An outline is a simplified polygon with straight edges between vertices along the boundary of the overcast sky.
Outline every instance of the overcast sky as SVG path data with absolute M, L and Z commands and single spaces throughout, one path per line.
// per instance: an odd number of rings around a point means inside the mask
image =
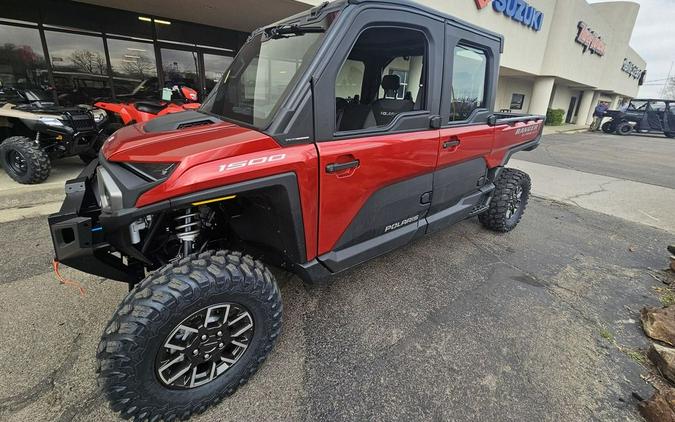
M 641 88 L 639 96 L 644 97 L 658 97 L 663 86 L 663 81 L 668 75 L 672 63 L 675 59 L 675 36 L 673 36 L 673 25 L 675 25 L 675 0 L 633 0 L 641 5 L 635 29 L 630 44 L 647 62 L 647 72 L 646 85 Z M 591 3 L 604 1 L 606 0 L 587 0 Z M 671 76 L 675 76 L 675 70 Z M 650 81 L 658 81 L 651 84 Z

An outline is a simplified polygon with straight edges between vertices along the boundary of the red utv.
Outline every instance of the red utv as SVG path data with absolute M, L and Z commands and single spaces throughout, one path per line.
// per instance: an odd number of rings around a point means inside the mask
M 517 227 L 528 201 L 531 180 L 525 173 L 505 167 L 512 154 L 539 146 L 544 117 L 493 113 L 502 37 L 405 0 L 353 0 L 328 3 L 254 32 L 201 108 L 122 128 L 105 142 L 98 162 L 91 163 L 77 179 L 67 182 L 68 194 L 61 211 L 49 219 L 57 260 L 73 268 L 129 284 L 131 289 L 105 329 L 97 354 L 102 388 L 113 409 L 128 418 L 154 420 L 190 417 L 231 394 L 254 374 L 274 345 L 281 328 L 282 302 L 270 265 L 295 273 L 308 284 L 320 281 L 474 215 L 488 229 L 505 233 Z

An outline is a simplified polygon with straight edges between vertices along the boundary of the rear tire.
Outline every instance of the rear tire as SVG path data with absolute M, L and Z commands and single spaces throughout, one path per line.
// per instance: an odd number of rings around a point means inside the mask
M 34 141 L 27 137 L 17 136 L 5 139 L 0 146 L 0 163 L 8 175 L 14 180 L 22 184 L 35 184 L 40 183 L 46 180 L 50 174 L 51 166 L 49 157 Z
M 253 375 L 272 349 L 281 329 L 282 305 L 279 291 L 273 276 L 263 264 L 237 252 L 210 251 L 191 255 L 174 264 L 169 264 L 145 278 L 122 302 L 104 332 L 97 353 L 100 385 L 113 410 L 121 413 L 122 417 L 137 420 L 163 420 L 186 419 L 196 413 L 200 413 L 233 393 Z
M 501 173 L 495 182 L 495 189 L 492 196 L 488 210 L 478 216 L 480 222 L 485 228 L 499 232 L 508 232 L 514 229 L 520 221 L 523 215 L 528 202 L 531 186 L 531 181 L 529 176 L 520 170 L 505 168 Z
M 633 132 L 633 127 L 630 123 L 626 122 L 623 122 L 618 125 L 616 129 L 616 133 L 623 136 L 628 135 Z
M 615 132 L 616 130 L 616 126 L 615 126 L 613 121 L 607 121 L 609 122 L 605 122 L 601 127 L 602 131 L 609 134 Z
M 665 136 L 672 139 L 673 138 L 675 138 L 675 132 L 664 132 Z

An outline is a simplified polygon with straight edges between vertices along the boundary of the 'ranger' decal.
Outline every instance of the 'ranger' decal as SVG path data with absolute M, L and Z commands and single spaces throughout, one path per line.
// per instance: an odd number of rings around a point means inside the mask
M 256 158 L 246 161 L 241 161 L 225 164 L 219 166 L 219 172 L 223 172 L 248 166 L 260 165 L 263 164 L 282 160 L 286 158 L 286 154 L 278 154 L 274 155 Z

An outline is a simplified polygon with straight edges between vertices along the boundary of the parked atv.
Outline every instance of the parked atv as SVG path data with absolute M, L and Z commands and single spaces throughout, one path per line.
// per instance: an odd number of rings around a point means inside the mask
M 157 117 L 165 115 L 199 108 L 197 91 L 189 87 L 180 85 L 175 85 L 171 88 L 171 100 L 167 100 L 155 101 L 146 99 L 138 100 L 131 98 L 118 98 L 117 100 L 99 101 L 93 105 L 110 113 L 114 116 L 110 118 L 116 122 L 110 124 L 117 129 L 123 126 L 139 122 L 145 122 Z
M 634 132 L 641 133 L 663 133 L 666 137 L 675 138 L 675 100 L 670 100 L 632 99 L 626 111 L 614 110 L 608 110 L 604 115 L 612 119 L 602 124 L 602 130 L 606 133 L 616 133 L 620 135 L 627 135 Z
M 544 116 L 494 113 L 502 37 L 410 1 L 344 0 L 323 4 L 268 27 L 254 31 L 201 108 L 121 128 L 105 142 L 98 160 L 91 163 L 78 178 L 67 182 L 67 196 L 60 212 L 48 217 L 57 261 L 85 272 L 128 283 L 131 289 L 105 328 L 97 352 L 100 386 L 113 409 L 134 420 L 184 420 L 229 396 L 252 377 L 273 348 L 281 329 L 283 308 L 279 289 L 269 266 L 278 266 L 296 274 L 307 283 L 315 283 L 475 215 L 485 228 L 502 233 L 514 230 L 523 217 L 530 193 L 530 177 L 522 171 L 505 167 L 513 154 L 538 147 L 544 124 Z
M 96 157 L 102 141 L 100 136 L 106 123 L 106 115 L 104 111 L 83 106 L 75 107 L 58 107 L 51 100 L 51 96 L 40 90 L 22 90 L 0 86 L 0 165 L 11 178 L 22 184 L 33 184 L 45 181 L 50 174 L 51 160 L 64 157 L 79 155 L 83 161 L 88 162 Z

